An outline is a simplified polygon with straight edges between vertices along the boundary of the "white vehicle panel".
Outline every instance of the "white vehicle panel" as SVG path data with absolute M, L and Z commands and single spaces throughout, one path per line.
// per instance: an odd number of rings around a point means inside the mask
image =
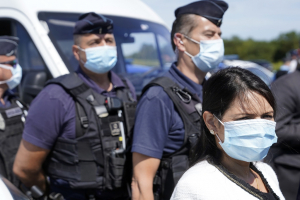
M 30 36 L 37 48 L 38 48 L 39 52 L 43 58 L 44 61 L 49 68 L 48 68 L 52 75 L 55 77 L 65 74 L 69 73 L 69 72 L 55 48 L 49 38 L 46 31 L 45 30 L 41 25 L 39 26 L 33 26 L 33 23 L 21 12 L 17 10 L 13 9 L 1 8 L 0 6 L 0 18 L 8 18 L 13 19 L 17 21 L 22 24 Z

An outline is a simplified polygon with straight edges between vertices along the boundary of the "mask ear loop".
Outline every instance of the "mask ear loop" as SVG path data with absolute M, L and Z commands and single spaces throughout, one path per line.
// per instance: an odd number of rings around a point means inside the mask
M 82 49 L 80 46 L 76 45 L 80 51 L 81 51 L 85 52 L 85 49 Z M 80 62 L 83 64 L 85 64 L 80 57 L 80 54 L 78 54 L 79 58 L 80 58 Z
M 200 45 L 200 42 L 197 41 L 185 35 L 184 36 L 184 37 L 194 42 L 195 42 L 195 43 Z
M 224 123 L 215 116 L 215 114 L 212 115 L 224 126 Z M 217 133 L 215 134 L 221 143 L 222 143 L 222 142 L 219 137 Z
M 184 37 L 195 43 L 200 45 L 200 42 L 197 41 L 183 34 Z M 187 51 L 183 52 L 186 54 L 191 58 L 195 57 L 193 56 L 189 53 Z
M 186 54 L 191 58 L 195 57 L 193 56 L 189 53 L 186 51 L 183 52 Z

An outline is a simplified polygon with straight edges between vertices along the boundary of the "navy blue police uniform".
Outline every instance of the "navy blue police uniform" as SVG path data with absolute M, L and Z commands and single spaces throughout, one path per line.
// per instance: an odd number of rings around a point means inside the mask
M 22 75 L 21 67 L 17 78 L 15 77 L 17 74 L 14 75 L 12 71 L 12 77 L 7 80 L 1 80 L 2 84 L 7 84 L 8 88 L 2 96 L 3 101 L 0 101 L 0 166 L 0 174 L 17 186 L 19 185 L 19 181 L 12 171 L 13 164 L 21 139 L 28 108 L 14 93 L 12 89 L 18 85 Z M 17 55 L 17 49 L 19 40 L 17 37 L 9 36 L 0 36 L 0 55 L 9 57 Z M 4 62 L 0 62 L 0 65 L 4 65 L 3 67 L 10 66 L 12 70 L 17 67 L 18 63 L 17 59 Z
M 77 71 L 68 75 L 62 76 L 50 81 L 34 100 L 31 105 L 23 135 L 23 139 L 34 145 L 51 151 L 45 163 L 44 169 L 50 181 L 50 191 L 62 194 L 65 199 L 127 199 L 127 191 L 120 182 L 120 172 L 110 165 L 116 163 L 122 166 L 123 158 L 114 153 L 114 157 L 109 157 L 108 154 L 115 149 L 120 149 L 122 146 L 122 139 L 126 139 L 121 134 L 121 124 L 125 123 L 126 111 L 122 110 L 122 103 L 129 102 L 134 102 L 136 98 L 134 86 L 127 79 L 121 78 L 113 72 L 109 72 L 108 75 L 113 87 L 112 91 L 106 91 L 101 88 L 83 72 L 80 66 Z M 113 33 L 113 21 L 101 15 L 94 13 L 87 13 L 80 16 L 76 24 L 74 31 L 74 35 L 89 34 L 89 33 L 100 34 Z M 111 111 L 108 103 L 117 103 L 119 107 Z M 115 101 L 117 97 L 121 101 Z
M 136 118 L 133 137 L 132 152 L 138 153 L 161 160 L 157 174 L 154 179 L 154 195 L 155 199 L 169 199 L 176 184 L 182 174 L 189 166 L 188 156 L 195 142 L 200 136 L 200 122 L 202 94 L 202 84 L 198 84 L 194 82 L 177 69 L 177 64 L 175 61 L 164 77 L 168 78 L 169 82 L 163 82 L 167 79 L 157 81 L 155 80 L 148 86 L 144 87 L 144 92 L 138 104 L 136 112 Z M 223 14 L 227 10 L 228 6 L 224 1 L 214 1 L 207 0 L 203 1 L 198 1 L 179 8 L 175 12 L 175 17 L 178 18 L 183 15 L 188 14 L 192 14 L 199 15 L 206 18 L 219 27 L 221 26 Z M 185 104 L 183 100 L 185 93 L 191 98 L 193 95 L 196 103 L 192 104 L 189 101 Z M 191 122 L 189 124 L 183 119 L 192 114 Z M 169 84 L 171 85 L 170 80 L 177 86 L 172 86 L 170 90 L 164 85 Z M 173 175 L 173 178 L 165 177 L 170 171 Z M 169 169 L 176 165 L 182 169 Z M 164 168 L 170 168 L 164 172 L 162 172 Z M 172 96 L 172 93 L 175 93 L 175 100 Z M 190 113 L 187 113 L 183 110 L 190 110 Z M 188 150 L 182 153 L 186 146 Z M 176 87 L 183 91 L 174 90 Z M 183 103 L 186 107 L 180 107 Z M 176 94 L 178 97 L 176 100 Z

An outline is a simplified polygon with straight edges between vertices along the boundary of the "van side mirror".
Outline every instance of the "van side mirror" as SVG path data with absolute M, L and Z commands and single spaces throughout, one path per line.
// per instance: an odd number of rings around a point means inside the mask
M 122 39 L 121 43 L 134 43 L 135 42 L 135 38 L 130 36 L 125 37 L 125 35 Z
M 29 105 L 30 105 L 31 102 L 38 94 L 44 87 L 45 84 L 47 80 L 47 76 L 46 72 L 42 71 L 35 71 L 31 72 L 28 72 L 26 73 L 21 86 L 20 96 L 23 101 Z

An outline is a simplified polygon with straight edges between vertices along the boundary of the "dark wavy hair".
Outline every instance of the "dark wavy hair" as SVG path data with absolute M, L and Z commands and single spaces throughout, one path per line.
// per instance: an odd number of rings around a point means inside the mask
M 276 114 L 276 104 L 274 96 L 269 88 L 260 78 L 249 71 L 238 67 L 230 67 L 219 71 L 212 75 L 204 85 L 203 88 L 203 97 L 202 114 L 206 111 L 210 112 L 222 120 L 223 116 L 225 112 L 230 106 L 233 101 L 237 98 L 240 100 L 241 105 L 248 102 L 246 96 L 248 92 L 253 92 L 259 94 L 264 97 L 274 110 L 274 119 Z M 200 138 L 198 142 L 195 146 L 191 159 L 191 164 L 193 165 L 199 161 L 204 160 L 208 158 L 212 159 L 216 164 L 220 164 L 222 152 L 216 145 L 215 138 L 210 132 L 206 126 L 202 117 L 202 130 Z

